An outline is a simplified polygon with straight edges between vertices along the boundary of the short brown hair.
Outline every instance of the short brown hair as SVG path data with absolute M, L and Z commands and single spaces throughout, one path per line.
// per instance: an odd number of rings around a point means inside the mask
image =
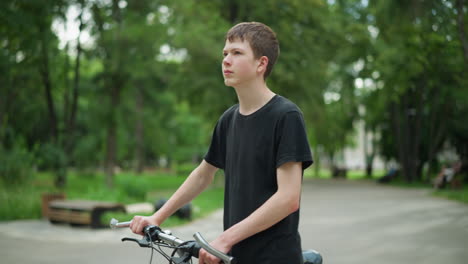
M 231 42 L 239 39 L 242 41 L 246 40 L 250 45 L 253 51 L 255 59 L 265 56 L 268 58 L 268 63 L 267 68 L 264 75 L 264 80 L 269 76 L 278 57 L 280 52 L 279 45 L 275 32 L 271 28 L 264 24 L 259 22 L 244 22 L 236 25 L 231 28 L 227 33 L 225 39 Z

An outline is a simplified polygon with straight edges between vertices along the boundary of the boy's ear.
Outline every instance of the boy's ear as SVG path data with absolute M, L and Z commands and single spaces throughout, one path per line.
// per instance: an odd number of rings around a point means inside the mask
M 262 73 L 266 72 L 268 64 L 268 57 L 264 56 L 262 56 L 261 58 L 260 56 L 259 62 L 258 69 L 257 67 L 257 72 Z

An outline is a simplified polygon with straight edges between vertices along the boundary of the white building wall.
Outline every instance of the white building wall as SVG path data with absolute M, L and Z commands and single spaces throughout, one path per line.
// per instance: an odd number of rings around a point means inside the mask
M 356 133 L 353 142 L 355 142 L 354 146 L 345 148 L 344 153 L 344 162 L 343 160 L 344 166 L 348 169 L 357 169 L 364 170 L 366 166 L 365 157 L 366 159 L 365 150 L 365 146 L 364 141 L 367 140 L 368 148 L 372 147 L 372 139 L 369 135 L 367 139 L 365 138 L 364 127 L 364 121 L 358 120 L 355 124 L 355 129 Z M 373 169 L 384 169 L 385 165 L 384 161 L 376 154 L 373 161 Z

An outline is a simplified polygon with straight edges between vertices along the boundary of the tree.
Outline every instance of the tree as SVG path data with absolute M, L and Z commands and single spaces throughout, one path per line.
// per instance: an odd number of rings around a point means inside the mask
M 428 162 L 433 163 L 437 154 L 441 149 L 443 143 L 447 141 L 447 134 L 450 128 L 448 122 L 456 113 L 452 103 L 455 98 L 455 90 L 461 83 L 462 70 L 457 44 L 453 41 L 456 31 L 452 23 L 454 19 L 454 10 L 448 2 L 425 4 L 420 1 L 412 1 L 410 7 L 399 3 L 376 3 L 371 6 L 372 12 L 376 19 L 375 26 L 379 31 L 375 47 L 378 55 L 374 64 L 376 70 L 379 74 L 383 89 L 379 94 L 390 100 L 385 100 L 386 108 L 389 114 L 387 118 L 383 117 L 381 123 L 391 124 L 382 131 L 382 138 L 387 138 L 387 145 L 383 145 L 384 151 L 400 163 L 404 177 L 409 182 L 421 179 L 423 166 Z M 393 20 L 395 16 L 401 17 L 398 21 Z M 395 151 L 388 151 L 388 148 L 395 148 Z

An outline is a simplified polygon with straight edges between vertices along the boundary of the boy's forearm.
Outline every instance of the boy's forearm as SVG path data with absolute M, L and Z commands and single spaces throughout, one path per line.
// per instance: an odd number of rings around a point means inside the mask
M 197 168 L 193 170 L 189 176 L 184 182 L 165 204 L 162 208 L 157 211 L 153 216 L 159 224 L 162 224 L 167 218 L 173 214 L 180 208 L 191 201 L 207 187 L 213 180 L 216 169 L 204 161 L 203 161 Z
M 221 236 L 220 239 L 226 241 L 231 247 L 243 240 L 255 234 L 265 230 L 277 223 L 299 208 L 295 206 L 296 202 L 292 201 L 277 192 L 259 208 L 247 218 L 225 231 Z

